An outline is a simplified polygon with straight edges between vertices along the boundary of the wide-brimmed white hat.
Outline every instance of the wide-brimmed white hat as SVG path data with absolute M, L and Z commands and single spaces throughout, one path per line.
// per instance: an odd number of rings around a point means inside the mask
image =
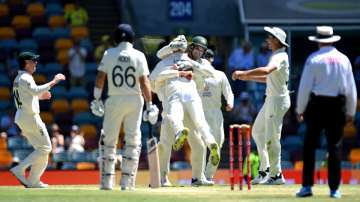
M 286 34 L 281 28 L 275 27 L 266 27 L 268 26 L 264 27 L 264 30 L 268 32 L 280 41 L 280 43 L 286 46 L 286 47 L 290 47 L 289 46 L 286 42 Z
M 310 36 L 307 38 L 311 41 L 322 43 L 331 43 L 339 41 L 342 38 L 338 35 L 333 35 L 333 28 L 330 26 L 318 26 L 317 25 L 316 30 L 317 35 L 315 36 Z

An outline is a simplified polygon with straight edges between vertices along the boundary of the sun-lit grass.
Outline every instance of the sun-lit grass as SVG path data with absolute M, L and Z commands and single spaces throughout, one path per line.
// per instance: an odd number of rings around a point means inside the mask
M 97 186 L 90 185 L 68 186 L 51 186 L 47 189 L 26 189 L 20 186 L 14 187 L 0 187 L 0 201 L 15 202 L 25 201 L 28 202 L 34 201 L 39 202 L 90 202 L 129 201 L 138 202 L 142 201 L 171 202 L 186 202 L 190 201 L 199 202 L 210 202 L 251 201 L 282 202 L 309 201 L 333 201 L 334 199 L 329 198 L 327 185 L 316 185 L 314 188 L 314 197 L 303 199 L 295 198 L 294 194 L 299 189 L 300 185 L 270 186 L 256 186 L 250 191 L 247 190 L 239 191 L 240 190 L 230 191 L 229 186 L 199 187 L 180 187 L 153 189 L 145 187 L 137 187 L 136 191 L 120 191 L 118 186 L 112 191 L 100 191 Z M 356 185 L 341 185 L 341 191 L 344 197 L 340 200 L 349 202 L 360 201 L 360 186 Z

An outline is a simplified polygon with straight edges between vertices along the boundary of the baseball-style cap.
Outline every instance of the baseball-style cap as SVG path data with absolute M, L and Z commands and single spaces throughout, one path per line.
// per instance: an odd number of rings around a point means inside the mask
M 18 60 L 20 61 L 21 59 L 21 61 L 30 60 L 37 60 L 40 56 L 32 52 L 28 51 L 23 51 L 25 52 L 21 52 L 18 56 Z
M 271 34 L 272 35 L 280 41 L 280 43 L 287 47 L 289 47 L 289 46 L 286 42 L 286 34 L 281 28 L 275 27 L 264 27 L 264 30 Z

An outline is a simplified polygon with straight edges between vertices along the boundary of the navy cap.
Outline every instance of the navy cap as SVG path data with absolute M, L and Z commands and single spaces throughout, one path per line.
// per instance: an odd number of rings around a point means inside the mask
M 119 24 L 116 29 L 114 35 L 114 39 L 116 43 L 119 43 L 123 41 L 133 42 L 135 35 L 135 31 L 134 33 L 132 26 L 128 24 Z

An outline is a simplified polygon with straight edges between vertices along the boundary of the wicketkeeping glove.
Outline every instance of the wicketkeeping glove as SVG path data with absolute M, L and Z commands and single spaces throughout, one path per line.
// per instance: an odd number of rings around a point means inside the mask
M 149 121 L 152 125 L 156 124 L 156 123 L 158 119 L 159 110 L 156 105 L 152 104 L 151 104 L 148 110 L 147 108 L 143 113 L 143 121 Z
M 175 51 L 180 50 L 185 51 L 187 48 L 187 41 L 184 35 L 178 35 L 176 38 L 171 41 L 169 45 L 172 51 Z
M 93 114 L 97 116 L 102 117 L 104 114 L 104 105 L 102 101 L 97 99 L 94 99 L 91 103 L 90 107 Z

